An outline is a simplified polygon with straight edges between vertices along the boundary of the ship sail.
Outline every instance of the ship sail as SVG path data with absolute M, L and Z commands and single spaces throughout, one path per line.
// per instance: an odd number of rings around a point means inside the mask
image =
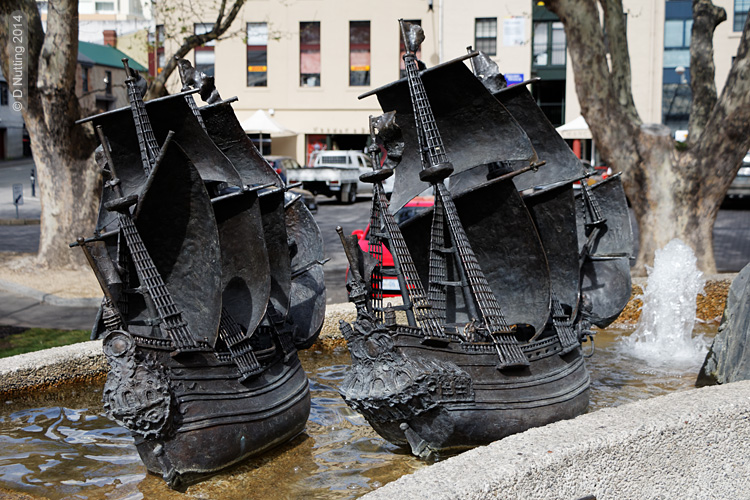
M 619 173 L 592 186 L 590 196 L 594 196 L 595 206 L 585 200 L 585 190 L 576 196 L 578 220 L 578 238 L 580 243 L 582 312 L 589 321 L 600 328 L 604 328 L 614 321 L 629 301 L 631 293 L 630 258 L 632 251 L 633 237 L 626 200 Z M 607 222 L 600 227 L 593 226 L 594 216 Z M 591 213 L 594 206 L 596 215 Z
M 418 174 L 420 181 L 431 183 L 435 192 L 435 204 L 432 229 L 429 282 L 437 284 L 438 288 L 430 291 L 430 297 L 439 303 L 447 299 L 449 287 L 461 292 L 472 324 L 476 323 L 479 330 L 485 329 L 496 347 L 501 366 L 528 365 L 528 361 L 521 351 L 506 320 L 499 303 L 492 291 L 472 249 L 458 215 L 452 196 L 443 182 L 454 170 L 432 111 L 431 102 L 427 97 L 426 90 L 418 73 L 415 52 L 424 37 L 421 27 L 401 21 L 401 28 L 407 51 L 404 58 L 414 118 L 416 135 L 421 168 Z M 449 265 L 456 273 L 457 281 L 438 281 L 447 275 Z
M 537 332 L 542 331 L 550 313 L 550 275 L 545 252 L 531 218 L 511 180 L 489 182 L 470 191 L 466 191 L 455 198 L 456 209 L 470 244 L 497 300 L 501 303 L 508 324 L 529 324 Z M 430 264 L 428 256 L 432 211 L 426 211 L 403 224 L 402 230 L 420 275 L 426 277 Z M 457 322 L 467 320 L 465 314 L 450 318 Z M 574 251 L 573 259 L 578 255 Z
M 507 111 L 484 87 L 464 64 L 466 56 L 422 71 L 419 75 L 426 93 L 431 99 L 435 123 L 442 132 L 446 149 L 451 152 L 451 160 L 456 174 L 492 162 L 521 160 L 527 164 L 536 156 L 526 134 Z M 360 98 L 375 94 L 384 112 L 396 111 L 406 143 L 417 144 L 416 131 L 408 84 L 405 78 L 364 94 Z M 422 167 L 418 149 L 409 148 L 404 151 L 403 158 L 397 169 L 390 209 L 394 213 L 427 187 L 417 176 Z
M 378 266 L 373 273 L 353 255 L 361 248 L 341 235 L 350 265 L 352 278 L 349 297 L 357 309 L 357 319 L 351 324 L 341 321 L 340 328 L 349 348 L 353 364 L 340 390 L 348 405 L 363 414 L 380 435 L 398 445 L 408 445 L 417 457 L 484 444 L 530 427 L 580 415 L 588 404 L 589 381 L 580 344 L 590 325 L 583 313 L 578 314 L 581 264 L 604 251 L 606 233 L 597 214 L 580 221 L 587 239 L 580 248 L 575 228 L 580 219 L 576 203 L 594 211 L 593 194 L 576 202 L 571 184 L 582 176 L 580 163 L 568 155 L 565 144 L 544 144 L 545 139 L 528 135 L 542 132 L 545 124 L 524 124 L 540 114 L 532 111 L 519 120 L 459 61 L 418 73 L 414 52 L 423 35 L 420 29 L 400 21 L 406 49 L 407 80 L 376 90 L 385 112 L 370 152 L 385 149 L 388 164 L 359 179 L 375 183 L 368 249 L 377 259 L 387 247 L 392 253 L 409 325 L 400 324 L 392 306 L 383 307 Z M 393 166 L 404 197 L 431 185 L 435 198 L 434 207 L 397 226 L 390 225 L 400 200 L 389 206 L 378 185 Z M 424 309 L 438 326 L 438 335 L 418 319 L 414 306 L 426 291 L 429 308 Z M 517 186 L 537 182 L 531 178 L 550 183 L 522 196 Z M 499 129 L 518 140 L 510 145 L 491 139 Z M 401 137 L 382 125 L 395 118 L 403 133 Z M 500 110 L 503 119 L 497 120 L 486 109 Z M 417 275 L 421 286 L 414 286 L 407 274 Z M 368 295 L 362 274 L 372 282 Z M 539 157 L 537 149 L 550 158 Z

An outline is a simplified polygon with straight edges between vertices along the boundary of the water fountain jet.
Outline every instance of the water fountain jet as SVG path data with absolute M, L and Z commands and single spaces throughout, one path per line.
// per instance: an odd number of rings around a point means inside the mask
M 678 239 L 674 239 L 661 249 L 656 251 L 653 268 L 648 268 L 648 280 L 642 297 L 643 305 L 639 322 L 633 334 L 623 339 L 621 345 L 623 353 L 640 359 L 648 363 L 650 369 L 658 371 L 668 371 L 688 365 L 699 365 L 704 357 L 707 349 L 707 342 L 700 336 L 692 336 L 696 318 L 696 296 L 703 291 L 704 283 L 703 273 L 697 269 L 695 255 L 685 243 Z

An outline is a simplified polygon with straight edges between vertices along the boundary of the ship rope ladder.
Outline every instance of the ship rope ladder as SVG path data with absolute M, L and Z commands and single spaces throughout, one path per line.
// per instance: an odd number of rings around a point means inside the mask
M 219 336 L 227 346 L 231 357 L 241 374 L 240 381 L 241 382 L 263 371 L 263 369 L 256 357 L 251 344 L 250 339 L 242 330 L 239 324 L 230 315 L 226 308 L 222 307 L 219 329 Z
M 157 142 L 147 113 L 140 92 L 135 86 L 133 77 L 129 75 L 129 68 L 125 65 L 128 76 L 126 80 L 127 90 L 137 134 L 143 167 L 148 175 L 155 162 L 160 149 Z
M 449 227 L 454 244 L 459 254 L 461 263 L 481 316 L 490 332 L 493 341 L 497 348 L 501 367 L 520 366 L 525 366 L 529 364 L 504 316 L 503 312 L 482 271 L 461 224 L 453 201 L 444 185 L 438 183 L 438 192 L 444 204 Z
M 380 211 L 391 245 L 391 251 L 394 258 L 394 265 L 398 266 L 397 272 L 402 275 L 404 285 L 406 289 L 406 294 L 410 303 L 404 305 L 411 305 L 415 320 L 427 335 L 431 337 L 440 337 L 444 336 L 439 323 L 436 319 L 432 310 L 432 306 L 426 294 L 417 270 L 402 234 L 393 217 L 387 209 L 387 199 L 381 186 L 377 184 L 376 189 L 380 204 Z
M 376 264 L 372 271 L 370 281 L 372 290 L 371 293 L 371 299 L 376 318 L 383 321 L 383 276 L 382 272 L 383 258 L 383 248 L 382 239 L 378 233 L 381 226 L 381 212 L 379 203 L 373 202 L 371 210 L 370 230 L 368 237 L 368 252 L 376 259 Z
M 150 297 L 155 307 L 164 329 L 174 344 L 176 353 L 205 350 L 208 345 L 200 345 L 195 342 L 188 326 L 182 317 L 182 313 L 176 305 L 153 262 L 133 222 L 128 215 L 120 212 L 119 217 L 120 227 L 124 236 L 141 284 Z
M 565 313 L 561 304 L 554 293 L 552 295 L 552 315 L 553 325 L 561 345 L 563 354 L 569 352 L 579 345 L 578 339 L 572 327 L 572 320 Z
M 447 268 L 447 257 L 445 249 L 444 218 L 443 204 L 437 199 L 433 209 L 433 218 L 431 232 L 431 243 L 429 263 L 428 296 L 435 315 L 444 324 L 446 317 L 446 290 Z

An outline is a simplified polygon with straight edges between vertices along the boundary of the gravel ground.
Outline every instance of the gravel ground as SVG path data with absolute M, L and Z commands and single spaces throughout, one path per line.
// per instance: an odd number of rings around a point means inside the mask
M 47 271 L 37 264 L 34 255 L 9 252 L 0 252 L 0 280 L 17 284 L 64 298 L 100 298 L 102 293 L 94 274 L 88 269 Z

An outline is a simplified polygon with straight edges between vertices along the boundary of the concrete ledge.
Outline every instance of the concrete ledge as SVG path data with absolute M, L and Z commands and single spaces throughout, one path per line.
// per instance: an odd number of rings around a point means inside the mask
M 576 500 L 592 494 L 597 500 L 658 498 L 701 499 L 747 498 L 750 487 L 750 460 L 746 449 L 750 440 L 750 381 L 746 381 L 676 393 L 599 411 L 525 432 L 464 453 L 401 478 L 363 497 L 368 500 L 421 499 L 557 499 Z
M 108 365 L 102 351 L 101 341 L 90 341 L 38 351 L 0 359 L 0 394 L 9 393 L 25 392 L 33 389 L 46 387 L 76 381 L 87 380 L 102 376 L 108 372 Z

